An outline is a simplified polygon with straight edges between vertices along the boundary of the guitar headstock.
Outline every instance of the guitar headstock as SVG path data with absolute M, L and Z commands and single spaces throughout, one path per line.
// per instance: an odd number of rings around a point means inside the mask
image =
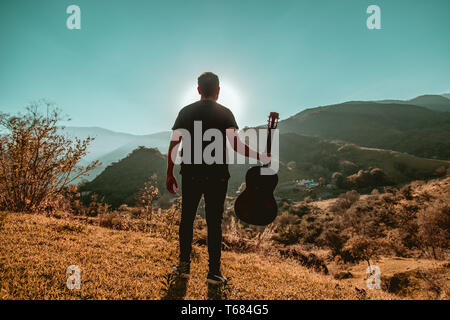
M 270 112 L 269 118 L 268 119 L 268 123 L 267 125 L 268 129 L 276 129 L 278 124 L 279 116 L 280 115 L 276 112 Z

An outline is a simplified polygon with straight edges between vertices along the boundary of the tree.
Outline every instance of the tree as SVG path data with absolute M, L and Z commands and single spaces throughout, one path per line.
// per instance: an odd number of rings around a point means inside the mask
M 96 161 L 84 167 L 76 165 L 86 154 L 87 147 L 93 138 L 89 137 L 83 141 L 77 138 L 71 139 L 64 135 L 64 128 L 57 125 L 62 119 L 60 115 L 60 110 L 48 102 L 42 101 L 28 106 L 25 114 L 9 115 L 11 114 L 0 113 L 0 208 L 12 211 L 23 211 L 27 212 L 39 210 L 42 203 L 58 195 L 71 183 L 80 177 L 88 175 L 88 172 L 100 164 Z M 45 114 L 39 111 L 45 106 Z
M 342 173 L 338 172 L 334 172 L 332 175 L 331 179 L 332 183 L 336 185 L 339 188 L 343 188 L 344 186 L 344 177 Z
M 362 261 L 366 261 L 369 267 L 371 265 L 370 260 L 377 258 L 381 250 L 382 246 L 382 242 L 376 239 L 371 239 L 365 236 L 356 235 L 349 239 L 344 247 L 343 251 L 350 253 L 354 261 L 355 262 Z
M 427 207 L 418 214 L 419 233 L 419 238 L 423 247 L 431 250 L 432 257 L 435 259 L 439 259 L 438 249 L 443 248 L 448 248 L 450 240 L 450 205 L 434 205 L 436 206 Z

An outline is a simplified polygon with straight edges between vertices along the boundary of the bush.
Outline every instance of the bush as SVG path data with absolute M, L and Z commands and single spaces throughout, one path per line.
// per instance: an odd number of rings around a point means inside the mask
M 85 156 L 88 145 L 93 139 L 89 137 L 83 141 L 77 138 L 73 140 L 66 137 L 58 124 L 60 120 L 59 111 L 50 104 L 44 103 L 31 105 L 27 109 L 27 113 L 13 116 L 6 114 L 0 114 L 0 208 L 12 211 L 23 211 L 27 212 L 41 210 L 44 202 L 51 202 L 55 196 L 60 195 L 69 184 L 79 178 L 86 175 L 97 166 L 99 162 L 94 162 L 85 167 L 77 166 L 81 158 Z M 46 114 L 40 114 L 39 109 L 44 104 L 46 108 Z
M 450 205 L 445 205 L 427 207 L 418 214 L 419 238 L 423 248 L 430 251 L 433 258 L 438 259 L 443 257 L 438 250 L 442 248 L 448 248 L 450 241 Z
M 275 229 L 275 233 L 272 237 L 272 239 L 280 243 L 287 245 L 298 243 L 299 239 L 301 238 L 301 234 L 299 226 L 300 220 L 298 217 L 287 212 L 283 212 L 280 216 L 277 217 L 274 223 L 276 227 Z
M 336 256 L 340 255 L 345 244 L 347 240 L 347 237 L 336 229 L 331 229 L 326 231 L 325 231 L 322 237 L 323 237 L 323 241 L 325 245 L 329 248 L 330 248 L 332 256 Z
M 332 212 L 344 212 L 354 204 L 352 203 L 354 203 L 359 200 L 360 196 L 358 192 L 354 190 L 352 190 L 347 192 L 340 195 L 339 196 L 336 200 L 334 204 L 330 206 L 329 210 Z
M 118 212 L 115 211 L 107 213 L 103 213 L 99 215 L 99 225 L 103 227 L 119 230 L 124 230 L 123 226 L 122 219 Z
M 142 208 L 142 212 L 148 216 L 152 215 L 153 209 L 153 201 L 159 197 L 159 190 L 157 186 L 157 174 L 154 174 L 149 180 L 144 183 L 144 185 L 138 192 L 135 196 L 136 200 L 136 203 L 138 207 Z
M 339 167 L 343 173 L 343 174 L 348 175 L 350 175 L 356 173 L 358 170 L 358 166 L 354 163 L 350 161 L 344 160 L 340 162 Z
M 342 256 L 349 260 L 350 257 L 351 262 L 355 262 L 366 261 L 370 267 L 370 260 L 376 259 L 381 251 L 380 243 L 381 242 L 364 236 L 354 236 L 348 240 L 342 252 L 346 252 Z
M 381 186 L 386 185 L 390 183 L 390 181 L 386 173 L 382 169 L 378 168 L 374 168 L 367 170 L 359 170 L 358 173 L 348 176 L 345 180 L 345 185 L 348 187 L 353 187 L 362 188 L 374 186 Z
M 296 204 L 289 207 L 289 213 L 290 213 L 296 216 L 300 217 L 311 212 L 311 209 L 306 202 L 303 202 Z
M 343 188 L 345 187 L 344 182 L 345 181 L 344 178 L 343 174 L 339 172 L 334 172 L 331 177 L 331 183 L 335 185 L 339 188 Z
M 328 269 L 324 261 L 312 253 L 307 254 L 303 253 L 299 250 L 290 248 L 291 249 L 280 249 L 279 252 L 282 257 L 287 258 L 291 258 L 297 261 L 302 265 L 308 268 L 311 268 L 318 272 L 325 274 L 328 274 Z

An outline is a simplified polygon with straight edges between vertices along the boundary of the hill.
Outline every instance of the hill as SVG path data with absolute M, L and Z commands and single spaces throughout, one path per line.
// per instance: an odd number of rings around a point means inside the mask
M 232 279 L 222 290 L 223 299 L 449 299 L 448 243 L 438 242 L 439 238 L 448 237 L 449 227 L 448 223 L 450 187 L 450 177 L 427 182 L 417 181 L 400 190 L 392 188 L 385 193 L 376 193 L 360 197 L 354 192 L 347 193 L 333 200 L 307 203 L 303 201 L 280 207 L 283 212 L 273 224 L 263 229 L 243 226 L 234 220 L 233 209 L 227 207 L 224 216 L 224 229 L 222 263 L 224 274 Z M 179 203 L 175 203 L 169 210 L 156 209 L 151 215 L 136 215 L 135 208 L 123 208 L 118 211 L 105 212 L 96 217 L 75 216 L 66 211 L 55 212 L 50 216 L 0 211 L 0 299 L 173 299 L 177 298 L 194 299 L 218 298 L 204 283 L 208 262 L 205 219 L 197 218 L 195 223 L 192 259 L 192 278 L 183 290 L 173 290 L 174 284 L 169 275 L 178 258 L 178 222 L 180 218 Z M 371 262 L 381 269 L 381 290 L 367 290 L 367 261 L 359 261 L 358 252 L 364 253 L 364 247 L 358 249 L 352 239 L 342 239 L 345 246 L 338 248 L 329 244 L 336 244 L 328 234 L 356 236 L 361 231 L 377 246 L 377 254 L 369 253 Z M 68 290 L 66 268 L 72 265 L 79 266 L 81 273 L 81 290 Z
M 102 163 L 97 169 L 93 170 L 87 179 L 92 180 L 110 164 L 123 158 L 140 146 L 155 148 L 162 152 L 166 152 L 168 147 L 168 142 L 170 138 L 170 131 L 146 135 L 136 135 L 117 132 L 97 127 L 66 127 L 64 131 L 71 137 L 77 137 L 84 140 L 88 135 L 96 139 L 90 144 L 87 154 L 82 163 L 84 165 L 98 159 Z
M 425 95 L 419 96 L 409 100 L 387 100 L 375 101 L 379 103 L 384 103 L 405 104 L 414 105 L 424 107 L 431 110 L 442 112 L 450 112 L 450 101 L 449 96 L 444 95 Z
M 432 177 L 437 169 L 442 166 L 446 167 L 450 167 L 450 161 L 436 160 L 417 157 L 409 154 L 390 150 L 363 147 L 353 144 L 335 140 L 328 140 L 309 136 L 290 133 L 280 135 L 280 157 L 282 162 L 287 163 L 295 160 L 295 169 L 289 171 L 297 172 L 300 177 L 304 177 L 317 179 L 323 177 L 328 179 L 333 172 L 340 171 L 347 175 L 356 173 L 360 170 L 371 168 L 382 168 L 394 184 L 404 183 L 412 180 Z
M 417 97 L 408 101 L 411 104 L 422 106 L 428 108 L 432 110 L 443 112 L 450 112 L 450 99 L 444 96 L 436 95 L 424 95 Z
M 443 116 L 441 112 L 434 113 L 429 111 L 450 111 L 450 100 L 443 95 L 423 95 L 410 100 L 386 100 L 374 102 L 351 102 L 330 106 L 308 109 L 280 122 L 280 129 L 284 132 L 290 132 L 318 136 L 329 139 L 339 139 L 355 143 L 362 146 L 389 149 L 405 152 L 419 156 L 431 158 L 450 159 L 449 124 L 450 114 Z M 99 168 L 93 170 L 87 179 L 92 180 L 110 164 L 125 157 L 133 150 L 140 146 L 157 149 L 163 153 L 167 152 L 170 131 L 146 135 L 135 135 L 117 132 L 97 127 L 66 127 L 66 132 L 72 137 L 78 137 L 82 139 L 91 136 L 96 138 L 88 149 L 88 153 L 81 164 L 86 164 L 94 160 L 98 160 L 102 163 Z
M 334 172 L 341 172 L 345 177 L 357 173 L 361 170 L 368 170 L 372 168 L 381 168 L 389 179 L 380 185 L 405 183 L 417 179 L 423 179 L 433 177 L 437 168 L 442 167 L 446 168 L 450 166 L 450 162 L 416 157 L 408 154 L 393 151 L 360 147 L 356 145 L 337 141 L 330 141 L 320 138 L 290 133 L 280 135 L 280 156 L 279 185 L 275 193 L 277 197 L 285 197 L 299 199 L 304 197 L 304 193 L 299 193 L 295 181 L 302 179 L 313 179 L 318 180 L 323 177 L 329 183 Z M 140 148 L 135 150 L 125 158 L 109 166 L 91 182 L 84 185 L 80 190 L 94 192 L 105 198 L 107 202 L 115 207 L 125 203 L 130 205 L 134 204 L 134 195 L 143 187 L 145 182 L 155 175 L 160 193 L 166 195 L 165 185 L 166 155 L 162 155 L 157 149 Z M 234 195 L 244 181 L 246 171 L 251 165 L 230 165 L 229 195 Z M 340 190 L 326 190 L 329 197 Z M 363 188 L 371 188 L 378 186 L 370 184 L 359 186 Z M 179 167 L 174 170 L 178 178 Z M 348 185 L 349 188 L 359 188 L 355 185 Z
M 9 213 L 4 222 L 0 234 L 0 299 L 162 299 L 165 295 L 164 290 L 167 277 L 178 258 L 176 237 L 132 231 L 121 231 L 108 229 L 73 219 L 58 219 L 35 215 L 16 213 Z M 357 290 L 352 282 L 334 280 L 333 277 L 314 272 L 291 259 L 283 259 L 279 257 L 256 252 L 248 253 L 240 253 L 225 251 L 222 256 L 225 274 L 232 279 L 228 299 L 392 299 L 397 297 L 379 290 Z M 205 247 L 194 245 L 195 258 L 192 267 L 192 277 L 188 284 L 185 299 L 207 299 L 208 291 L 205 282 L 207 270 L 207 251 Z M 72 265 L 77 265 L 81 270 L 81 290 L 70 290 L 66 288 L 67 275 L 65 270 Z M 364 280 L 358 286 L 364 286 Z
M 347 102 L 345 103 L 309 109 L 303 111 L 279 123 L 280 133 L 294 133 L 317 136 L 328 139 L 338 139 L 354 143 L 360 146 L 393 150 L 404 152 L 418 156 L 427 158 L 450 159 L 450 114 L 433 111 L 426 108 L 413 105 L 402 104 L 365 102 Z
M 157 149 L 152 149 L 141 147 L 131 152 L 128 156 L 121 160 L 110 165 L 92 181 L 79 188 L 81 192 L 86 191 L 92 192 L 104 197 L 106 202 L 116 207 L 122 204 L 131 204 L 135 202 L 135 195 L 152 176 L 156 175 L 157 181 L 157 187 L 161 190 L 165 190 L 166 157 L 160 153 Z

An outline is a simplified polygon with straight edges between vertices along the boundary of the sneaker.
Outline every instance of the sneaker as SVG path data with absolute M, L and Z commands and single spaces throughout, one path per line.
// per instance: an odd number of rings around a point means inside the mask
M 188 279 L 190 278 L 190 263 L 188 262 L 180 262 L 177 266 L 173 267 L 173 272 L 179 275 L 180 277 Z
M 227 278 L 226 277 L 222 275 L 221 271 L 217 272 L 210 272 L 208 273 L 206 282 L 212 284 L 216 285 L 225 283 L 227 280 Z

